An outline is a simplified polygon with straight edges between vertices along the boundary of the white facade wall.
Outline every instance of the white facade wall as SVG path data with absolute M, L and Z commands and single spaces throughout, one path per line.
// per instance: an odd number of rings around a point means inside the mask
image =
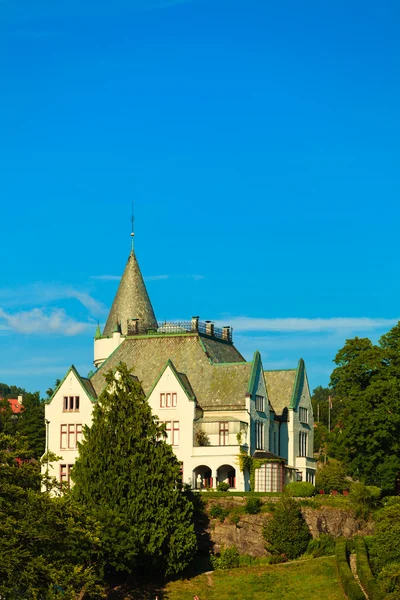
M 174 422 L 179 422 L 179 443 L 172 446 L 179 461 L 183 462 L 183 482 L 195 487 L 199 473 L 204 486 L 204 474 L 207 473 L 212 480 L 212 487 L 216 487 L 218 482 L 227 480 L 227 473 L 234 469 L 236 489 L 243 490 L 245 485 L 242 473 L 239 473 L 238 464 L 238 456 L 240 449 L 235 434 L 229 434 L 229 444 L 219 446 L 219 435 L 210 437 L 210 446 L 194 446 L 194 420 L 196 416 L 196 402 L 188 397 L 171 367 L 167 367 L 152 391 L 148 399 L 153 412 L 161 422 L 170 422 L 172 427 Z M 247 423 L 249 419 L 247 411 L 210 411 L 204 413 L 203 417 L 212 417 L 217 422 L 220 417 L 233 417 Z M 161 394 L 176 393 L 177 397 L 176 407 L 165 408 L 161 407 Z
M 307 481 L 315 471 L 315 462 L 313 458 L 314 438 L 314 420 L 311 399 L 306 377 L 304 377 L 304 381 L 298 405 L 296 410 L 289 410 L 289 450 L 290 456 L 289 465 L 294 467 L 301 472 L 303 481 Z M 306 451 L 306 456 L 302 457 L 300 455 L 299 441 L 300 433 L 306 434 L 307 438 Z M 304 423 L 300 421 L 300 408 L 306 408 L 308 417 L 308 423 Z
M 60 469 L 61 465 L 73 465 L 78 456 L 78 450 L 76 446 L 76 426 L 80 425 L 83 431 L 84 424 L 90 426 L 92 422 L 92 414 L 93 404 L 73 370 L 70 370 L 51 402 L 45 406 L 45 419 L 49 421 L 48 430 L 49 434 L 47 442 L 49 450 L 61 457 L 60 460 L 49 465 L 49 475 L 56 477 L 60 482 Z M 64 397 L 79 397 L 79 410 L 64 410 Z M 66 443 L 61 444 L 61 425 L 66 426 Z M 75 433 L 69 436 L 69 426 L 72 426 Z M 47 465 L 43 465 L 42 472 L 46 473 Z M 61 448 L 62 445 L 68 446 L 65 448 Z M 68 448 L 69 444 L 74 448 Z
M 96 368 L 99 368 L 104 361 L 112 354 L 125 339 L 120 332 L 114 332 L 112 337 L 94 338 L 94 364 Z
M 179 443 L 172 446 L 179 461 L 183 462 L 183 482 L 191 484 L 192 479 L 191 468 L 191 461 L 186 459 L 192 456 L 193 440 L 193 423 L 195 416 L 196 401 L 189 399 L 180 382 L 169 365 L 164 372 L 152 391 L 148 399 L 153 414 L 157 416 L 160 422 L 170 422 L 172 428 L 174 422 L 179 423 Z M 168 394 L 177 393 L 177 400 L 176 407 L 164 408 L 160 407 L 160 400 L 161 394 Z

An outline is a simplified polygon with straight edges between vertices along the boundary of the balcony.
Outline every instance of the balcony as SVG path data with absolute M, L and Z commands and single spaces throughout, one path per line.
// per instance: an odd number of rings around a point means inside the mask
M 233 445 L 217 445 L 197 446 L 193 447 L 192 452 L 192 457 L 219 457 L 237 455 L 240 453 L 240 445 L 237 444 Z
M 295 460 L 296 460 L 296 468 L 307 468 L 316 469 L 316 459 L 309 457 L 303 457 L 297 456 Z

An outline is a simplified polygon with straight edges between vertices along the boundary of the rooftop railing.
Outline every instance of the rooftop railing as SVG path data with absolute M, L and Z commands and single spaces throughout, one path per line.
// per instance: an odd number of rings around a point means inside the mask
M 190 321 L 166 322 L 159 322 L 157 327 L 151 328 L 145 328 L 141 326 L 139 319 L 128 319 L 127 328 L 127 332 L 128 336 L 141 335 L 173 334 L 198 332 L 202 335 L 215 338 L 226 341 L 232 342 L 232 328 L 228 326 L 220 328 L 216 327 L 211 321 L 201 322 L 196 318 L 194 318 Z

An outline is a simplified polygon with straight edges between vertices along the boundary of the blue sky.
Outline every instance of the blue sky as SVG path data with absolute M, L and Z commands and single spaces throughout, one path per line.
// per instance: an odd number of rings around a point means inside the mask
M 233 326 L 236 345 L 248 359 L 259 348 L 266 368 L 291 368 L 301 355 L 306 361 L 311 387 L 328 384 L 334 355 L 347 338 L 360 335 L 376 339 L 400 318 L 398 263 L 400 125 L 399 100 L 400 10 L 398 2 L 346 2 L 238 0 L 74 0 L 55 2 L 51 0 L 0 0 L 0 187 L 1 209 L 0 309 L 0 381 L 43 392 L 73 363 L 84 376 L 92 367 L 92 337 L 98 320 L 104 323 L 129 252 L 131 200 L 135 201 L 137 253 L 158 320 L 185 319 L 195 315 Z

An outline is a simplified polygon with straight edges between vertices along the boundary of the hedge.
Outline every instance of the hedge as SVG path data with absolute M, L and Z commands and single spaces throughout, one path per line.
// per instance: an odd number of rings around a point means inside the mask
M 355 543 L 357 566 L 357 573 L 362 585 L 367 593 L 370 600 L 384 600 L 384 596 L 380 590 L 370 568 L 366 546 L 364 539 L 360 536 L 355 538 Z
M 312 483 L 308 482 L 291 482 L 285 486 L 284 491 L 294 497 L 312 497 L 315 493 L 315 487 Z
M 346 595 L 348 596 L 349 600 L 365 600 L 364 594 L 354 577 L 347 560 L 347 539 L 339 539 L 336 543 L 335 551 L 337 568 L 341 583 Z

